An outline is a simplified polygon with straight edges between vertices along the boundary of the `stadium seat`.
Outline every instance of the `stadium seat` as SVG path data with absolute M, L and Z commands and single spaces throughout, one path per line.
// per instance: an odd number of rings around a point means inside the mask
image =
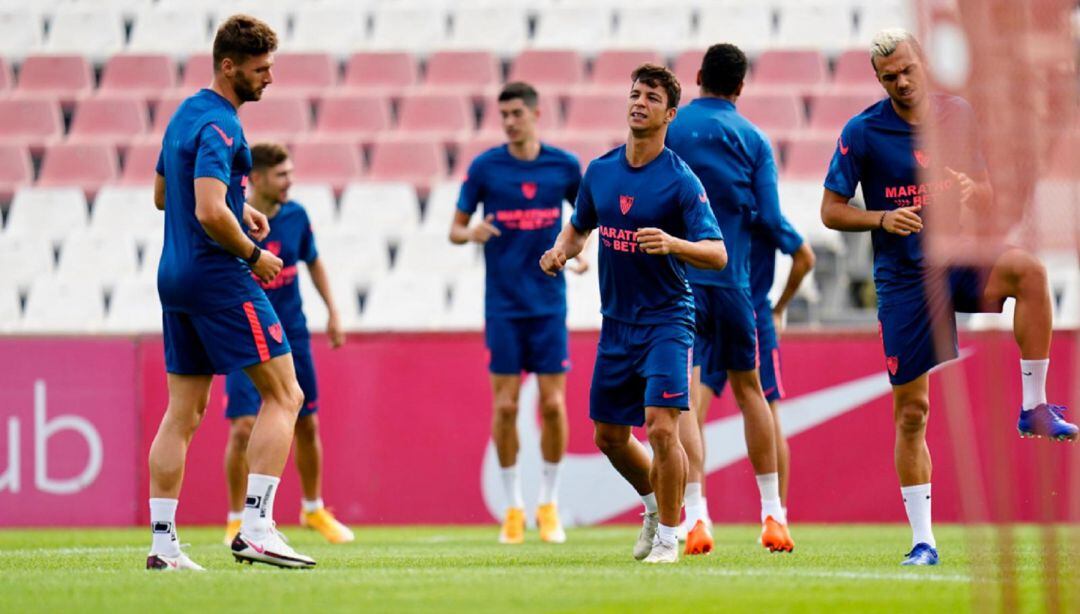
M 13 286 L 5 286 L 0 283 L 0 333 L 11 333 L 17 331 L 21 320 L 21 301 L 17 289 Z
M 428 273 L 395 273 L 376 282 L 368 294 L 360 323 L 362 329 L 371 331 L 380 330 L 434 330 L 439 327 L 447 308 L 448 285 L 444 277 Z
M 293 24 L 292 36 L 284 43 L 283 48 L 292 51 L 317 52 L 329 53 L 342 57 L 365 46 L 367 39 L 367 28 L 368 16 L 366 12 L 352 5 L 322 6 L 315 4 L 302 4 L 296 7 Z
M 432 236 L 442 233 L 448 233 L 453 219 L 461 186 L 461 182 L 453 181 L 445 181 L 434 185 L 428 198 L 420 231 Z
M 156 166 L 161 150 L 160 139 L 138 141 L 131 144 L 124 155 L 124 160 L 122 174 L 120 180 L 121 184 L 132 186 L 153 186 L 156 174 Z
M 850 50 L 842 53 L 837 57 L 834 69 L 832 87 L 834 91 L 864 91 L 883 96 L 883 90 L 877 80 L 870 62 L 869 52 L 865 50 Z
M 501 79 L 500 69 L 496 57 L 489 51 L 436 51 L 428 59 L 425 79 L 422 87 L 425 92 L 435 94 L 463 95 L 476 99 L 488 98 L 495 95 Z
M 138 97 L 116 95 L 95 97 L 82 100 L 76 105 L 67 140 L 72 143 L 90 143 L 126 146 L 129 141 L 147 131 L 149 122 L 145 103 Z
M 463 180 L 467 173 L 470 164 L 478 155 L 493 147 L 505 144 L 505 137 L 487 129 L 459 145 L 455 159 L 453 174 L 454 180 Z
M 107 185 L 100 190 L 95 199 L 89 225 L 89 233 L 95 236 L 108 237 L 121 231 L 132 236 L 138 242 L 144 245 L 163 232 L 164 222 L 164 213 L 155 208 L 153 201 L 153 189 L 149 185 L 140 187 Z
M 456 142 L 467 138 L 474 130 L 474 116 L 471 104 L 466 97 L 434 94 L 410 94 L 403 97 L 399 108 L 398 125 L 395 132 L 404 135 L 413 135 L 446 143 Z
M 717 2 L 703 4 L 699 14 L 697 33 L 690 46 L 703 49 L 719 42 L 729 42 L 736 45 L 748 55 L 755 56 L 772 45 L 773 37 L 773 8 L 764 2 L 752 2 L 738 3 Z
M 63 119 L 59 105 L 54 101 L 46 99 L 27 99 L 16 99 L 0 100 L 0 139 L 10 145 L 22 145 L 28 147 L 35 154 L 41 153 L 46 147 L 59 141 L 63 135 Z
M 454 13 L 451 34 L 447 42 L 449 47 L 463 49 L 481 49 L 507 56 L 514 55 L 524 47 L 528 40 L 528 21 L 526 11 L 521 6 L 512 6 L 508 3 L 483 6 L 458 8 Z
M 113 146 L 103 143 L 62 143 L 50 146 L 45 152 L 40 173 L 36 185 L 42 187 L 79 187 L 90 200 L 101 186 L 119 178 L 119 167 L 116 150 Z
M 10 64 L 6 58 L 0 56 L 0 94 L 7 94 L 14 88 L 15 84 L 14 75 Z
M 11 143 L 4 141 L 0 141 L 0 204 L 5 204 L 10 202 L 14 195 L 16 190 L 22 187 L 32 185 L 34 178 L 34 170 L 28 147 L 20 143 Z
M 405 236 L 414 232 L 419 225 L 420 215 L 420 206 L 416 191 L 408 182 L 369 182 L 350 184 L 343 193 L 341 199 L 338 226 L 345 232 L 379 236 L 387 239 L 396 245 Z
M 794 3 L 783 7 L 779 12 L 778 30 L 774 42 L 776 47 L 792 49 L 819 49 L 830 55 L 834 55 L 841 50 L 850 47 L 854 31 L 854 24 L 852 8 L 848 3 L 812 2 Z
M 118 12 L 126 19 L 131 19 L 141 10 L 153 5 L 154 0 L 62 0 L 54 3 L 58 5 L 62 2 L 66 4 L 82 8 L 91 7 L 96 7 Z
M 442 323 L 442 328 L 450 330 L 483 330 L 485 323 L 485 275 L 482 269 L 477 268 L 455 277 L 451 285 L 451 299 L 450 306 Z
M 319 235 L 321 231 L 333 229 L 337 223 L 337 206 L 334 192 L 328 184 L 320 183 L 307 183 L 299 182 L 293 184 L 289 191 L 289 199 L 297 202 L 302 205 L 307 213 L 313 229 L 316 234 L 316 243 L 320 244 Z
M 182 58 L 191 54 L 204 53 L 211 47 L 212 41 L 206 10 L 182 6 L 155 6 L 140 11 L 135 17 L 128 46 L 128 51 L 140 53 L 156 53 L 167 54 L 175 58 Z
M 879 0 L 874 2 L 864 1 L 858 9 L 858 23 L 854 37 L 854 44 L 860 48 L 867 50 L 864 57 L 868 57 L 868 52 L 871 41 L 875 34 L 884 29 L 900 27 L 913 32 L 917 31 L 917 24 L 911 3 L 904 0 Z
M 804 136 L 791 139 L 786 145 L 786 161 L 783 171 L 784 178 L 816 180 L 823 181 L 828 169 L 831 160 L 837 148 L 837 133 L 833 135 L 817 136 Z
M 122 54 L 110 58 L 104 67 L 98 92 L 104 94 L 122 94 L 138 96 L 146 100 L 155 101 L 166 91 L 175 87 L 177 83 L 177 68 L 170 56 L 149 54 L 144 55 L 130 54 Z
M 101 287 L 89 281 L 51 278 L 37 279 L 30 287 L 20 330 L 26 333 L 91 333 L 99 331 L 104 321 L 104 298 Z
M 344 142 L 370 144 L 380 134 L 391 129 L 391 118 L 389 101 L 382 95 L 346 92 L 329 93 L 318 102 L 314 131 L 314 135 L 325 140 L 339 140 Z
M 55 268 L 55 260 L 54 249 L 49 238 L 32 233 L 7 231 L 0 236 L 0 262 L 9 263 L 18 263 L 18 266 L 0 266 L 0 288 L 11 287 L 24 290 L 36 279 L 50 276 Z
M 273 69 L 274 81 L 269 91 L 276 95 L 286 94 L 293 95 L 301 95 L 312 98 L 337 85 L 340 76 L 338 65 L 328 53 L 307 52 L 303 53 L 275 53 Z
M 163 249 L 163 230 L 164 224 L 162 224 L 161 231 L 157 234 L 153 235 L 147 239 L 141 250 L 141 261 L 137 278 L 148 281 L 152 281 L 156 283 L 159 265 Z
M 490 97 L 484 100 L 480 129 L 480 133 L 487 138 L 505 139 L 501 115 L 496 97 Z M 536 122 L 542 139 L 545 132 L 559 130 L 562 126 L 562 121 L 557 100 L 552 96 L 546 96 L 540 95 L 537 107 L 541 115 Z
M 579 93 L 568 96 L 566 118 L 563 131 L 560 136 L 565 137 L 571 134 L 576 137 L 601 138 L 610 142 L 618 139 L 628 132 L 627 115 L 628 106 L 626 93 L 609 94 L 599 93 Z
M 446 177 L 448 173 L 446 156 L 442 145 L 436 141 L 424 140 L 403 140 L 377 141 L 372 148 L 369 178 L 375 181 L 404 181 L 412 184 L 421 197 L 425 197 L 432 183 Z
M 575 136 L 571 135 L 563 136 L 557 135 L 545 141 L 554 146 L 568 151 L 577 156 L 583 171 L 591 161 L 614 148 L 613 144 L 611 139 L 602 137 Z
M 24 5 L 20 7 L 6 6 L 0 9 L 0 55 L 14 62 L 20 61 L 25 54 L 40 51 L 44 44 L 45 34 L 44 21 L 41 14 L 36 10 L 30 10 Z
M 677 55 L 672 62 L 671 68 L 678 79 L 682 88 L 682 99 L 684 103 L 696 98 L 699 92 L 699 88 L 696 83 L 697 74 L 700 69 L 705 53 L 704 49 L 694 49 L 684 51 Z
M 455 245 L 448 240 L 447 234 L 449 227 L 448 221 L 444 227 L 436 231 L 418 232 L 404 238 L 398 250 L 393 269 L 394 274 L 401 272 L 418 274 L 425 273 L 439 275 L 448 281 L 458 274 L 480 266 L 480 247 L 471 243 L 464 245 Z
M 135 240 L 120 227 L 113 234 L 103 235 L 84 232 L 72 234 L 64 240 L 60 250 L 60 256 L 56 274 L 57 279 L 76 281 L 88 281 L 110 289 L 121 278 L 134 275 L 138 268 L 138 253 Z
M 582 56 L 575 50 L 554 50 L 530 49 L 522 52 L 512 62 L 507 81 L 524 81 L 531 84 L 538 90 L 541 100 L 548 97 L 558 97 L 564 95 L 585 81 L 585 65 Z
M 388 272 L 390 265 L 389 250 L 386 238 L 370 233 L 347 233 L 335 228 L 327 232 L 317 233 L 315 237 L 321 259 L 334 279 L 339 277 L 356 287 L 366 289 Z
M 105 318 L 102 329 L 105 332 L 120 334 L 159 333 L 162 328 L 162 310 L 155 280 L 135 277 L 129 277 L 118 282 L 113 289 L 109 303 L 109 310 Z
M 58 9 L 53 15 L 43 50 L 48 53 L 57 54 L 77 54 L 85 56 L 92 62 L 102 63 L 110 56 L 119 52 L 124 48 L 126 38 L 124 22 L 119 12 L 95 7 Z
M 211 53 L 196 53 L 188 56 L 184 64 L 184 69 L 180 89 L 186 96 L 190 95 L 203 88 L 209 87 L 213 78 L 213 62 Z M 272 94 L 273 83 L 268 91 Z
M 85 57 L 78 55 L 33 55 L 26 58 L 20 67 L 18 85 L 13 93 L 14 97 L 37 98 L 53 98 L 60 101 L 64 107 L 71 107 L 76 99 L 86 96 L 91 92 L 94 86 L 94 79 L 92 67 Z
M 837 254 L 843 253 L 845 248 L 841 233 L 825 227 L 821 220 L 820 207 L 823 192 L 822 183 L 826 167 L 822 167 L 819 176 L 813 179 L 801 180 L 785 179 L 779 183 L 779 197 L 782 211 L 792 224 L 806 239 L 813 246 Z
M 793 94 L 785 93 L 758 92 L 757 88 L 753 88 L 751 92 L 742 95 L 737 102 L 737 111 L 773 138 L 783 138 L 802 128 L 805 124 L 803 106 L 801 100 Z
M 248 142 L 252 144 L 265 140 L 289 143 L 311 129 L 311 108 L 306 98 L 281 94 L 269 94 L 259 101 L 241 106 L 238 112 Z
M 813 131 L 817 131 L 837 136 L 847 121 L 881 99 L 878 95 L 868 93 L 840 93 L 818 94 L 810 97 L 809 123 L 808 128 Z
M 662 57 L 655 50 L 604 50 L 597 55 L 592 67 L 590 85 L 603 92 L 617 93 L 625 100 L 631 85 L 630 76 L 634 69 L 645 62 L 664 65 Z
M 536 48 L 547 49 L 573 49 L 589 54 L 610 46 L 613 38 L 613 19 L 610 5 L 584 3 L 575 5 L 562 5 L 543 8 L 539 11 L 532 45 Z
M 42 238 L 52 242 L 57 242 L 70 233 L 81 229 L 87 225 L 88 215 L 87 201 L 83 192 L 76 188 L 43 188 L 33 187 L 19 189 L 16 193 L 9 210 L 4 231 L 6 236 L 23 235 Z
M 335 193 L 340 194 L 349 182 L 360 180 L 364 175 L 363 160 L 358 145 L 336 140 L 324 140 L 317 137 L 310 136 L 294 143 L 290 150 L 294 165 L 295 180 L 299 182 L 330 184 Z
M 579 275 L 569 271 L 565 273 L 567 288 L 567 325 L 572 330 L 599 330 L 602 320 L 602 316 L 600 312 L 601 302 L 599 291 L 599 272 L 598 261 L 599 239 L 591 239 L 586 246 L 586 254 L 591 266 L 585 274 Z
M 818 50 L 770 50 L 762 53 L 753 66 L 755 88 L 760 87 L 783 88 L 803 93 L 825 85 L 827 78 L 827 70 L 825 56 Z
M 155 142 L 160 145 L 161 136 L 163 135 L 172 116 L 183 100 L 190 96 L 194 92 L 181 92 L 177 90 L 173 90 L 162 97 L 153 108 L 153 121 L 147 139 L 153 137 Z
M 330 278 L 331 291 L 339 316 L 340 324 L 345 331 L 356 330 L 359 326 L 359 306 L 357 286 L 348 279 L 338 275 L 336 271 L 332 271 Z M 301 266 L 299 274 L 300 294 L 308 330 L 314 333 L 325 331 L 328 319 L 328 313 L 322 298 L 311 280 L 307 267 Z
M 390 6 L 382 6 L 373 14 L 373 28 L 370 40 L 370 48 L 377 50 L 409 51 L 419 53 L 443 46 L 447 38 L 447 15 L 444 8 L 420 5 L 410 6 Z
M 350 88 L 368 90 L 385 95 L 398 92 L 417 83 L 418 73 L 415 57 L 409 52 L 360 52 L 352 55 L 347 64 L 343 86 Z
M 661 50 L 665 54 L 675 53 L 689 46 L 692 42 L 692 21 L 691 6 L 683 4 L 658 3 L 645 6 L 623 6 L 619 12 L 616 31 L 612 44 L 617 48 L 634 49 L 648 48 Z

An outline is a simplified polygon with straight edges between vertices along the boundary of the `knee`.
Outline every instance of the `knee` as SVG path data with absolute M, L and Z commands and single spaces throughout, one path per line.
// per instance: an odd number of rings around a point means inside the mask
M 229 438 L 229 443 L 233 448 L 242 452 L 246 450 L 251 434 L 254 422 L 254 418 L 243 418 L 232 421 L 230 429 Z
M 905 400 L 901 403 L 897 412 L 896 423 L 898 433 L 905 436 L 913 436 L 921 434 L 925 429 L 927 423 L 929 410 L 929 402 L 925 399 L 920 398 L 918 399 L 909 399 Z
M 546 397 L 541 400 L 540 409 L 542 419 L 546 421 L 551 421 L 560 419 L 565 411 L 565 401 L 562 394 L 553 394 Z
M 496 397 L 494 404 L 494 413 L 496 422 L 514 424 L 516 420 L 518 409 L 518 398 L 508 395 Z
M 314 415 L 309 415 L 298 419 L 295 427 L 294 436 L 299 440 L 309 442 L 317 440 L 318 434 L 318 423 Z
M 649 442 L 655 452 L 659 454 L 665 453 L 675 445 L 678 441 L 676 426 L 675 422 L 670 420 L 658 421 L 654 420 L 646 423 L 646 430 Z
M 597 448 L 604 454 L 608 456 L 612 455 L 622 448 L 626 446 L 628 442 L 626 438 L 620 434 L 612 433 L 600 430 L 594 431 L 594 442 Z
M 1021 278 L 1025 283 L 1030 284 L 1036 287 L 1048 287 L 1048 275 L 1045 265 L 1037 258 L 1030 254 L 1025 254 L 1021 268 Z

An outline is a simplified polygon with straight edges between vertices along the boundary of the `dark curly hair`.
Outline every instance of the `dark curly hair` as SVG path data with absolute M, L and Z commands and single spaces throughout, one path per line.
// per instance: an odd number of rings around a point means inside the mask
M 230 17 L 221 24 L 216 33 L 213 45 L 213 62 L 215 71 L 220 69 L 222 61 L 227 58 L 238 64 L 250 57 L 262 55 L 276 51 L 278 44 L 278 37 L 270 26 L 257 18 L 243 14 L 237 14 Z
M 631 74 L 631 82 L 634 83 L 639 81 L 650 87 L 661 87 L 667 92 L 667 109 L 678 107 L 681 96 L 681 86 L 676 76 L 666 67 L 650 63 L 646 63 L 637 67 Z
M 744 80 L 748 69 L 748 61 L 746 56 L 736 45 L 726 43 L 712 45 L 707 51 L 702 61 L 701 70 L 701 86 L 704 91 L 711 94 L 725 96 L 734 95 Z

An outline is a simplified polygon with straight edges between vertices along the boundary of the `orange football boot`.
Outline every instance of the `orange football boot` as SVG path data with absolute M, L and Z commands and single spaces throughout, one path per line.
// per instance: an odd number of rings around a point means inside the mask
M 700 554 L 707 555 L 711 553 L 714 547 L 714 540 L 708 525 L 702 520 L 697 520 L 693 527 L 687 535 L 686 544 L 684 551 L 684 555 L 696 555 Z
M 791 537 L 786 524 L 778 523 L 771 515 L 766 517 L 765 521 L 762 523 L 761 544 L 771 552 L 791 552 L 794 548 L 794 543 Z

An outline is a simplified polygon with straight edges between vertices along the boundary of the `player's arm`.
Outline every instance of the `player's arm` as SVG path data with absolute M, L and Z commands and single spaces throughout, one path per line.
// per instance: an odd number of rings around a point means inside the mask
M 282 261 L 271 253 L 260 249 L 245 233 L 226 203 L 227 185 L 217 178 L 199 177 L 194 180 L 196 206 L 195 217 L 209 236 L 230 253 L 248 262 L 254 274 L 265 282 L 271 281 L 282 269 Z
M 807 274 L 813 269 L 816 259 L 814 252 L 809 243 L 804 241 L 792 255 L 792 264 L 783 291 L 773 307 L 773 317 L 777 320 L 782 320 L 787 307 L 793 299 Z
M 834 230 L 851 232 L 880 230 L 904 236 L 920 232 L 923 226 L 921 218 L 918 214 L 922 205 L 905 207 L 884 211 L 876 211 L 866 210 L 849 204 L 849 197 L 825 188 L 821 208 L 821 220 L 826 227 Z
M 153 195 L 155 207 L 159 210 L 164 210 L 165 206 L 165 192 L 166 188 L 165 179 L 161 174 L 155 174 L 154 191 L 154 195 Z
M 328 313 L 327 328 L 327 334 L 333 348 L 341 347 L 345 340 L 345 335 L 340 323 L 340 318 L 333 299 L 331 288 L 327 271 L 321 258 L 316 258 L 307 265 L 314 286 L 325 304 Z
M 472 226 L 468 225 L 472 214 L 457 210 L 452 221 L 449 238 L 452 243 L 461 244 L 472 242 L 483 244 L 493 237 L 501 236 L 501 232 L 494 224 L 494 214 L 488 214 L 482 221 Z
M 540 267 L 547 275 L 554 276 L 564 268 L 568 259 L 577 257 L 583 252 L 591 233 L 591 229 L 579 230 L 572 222 L 566 224 L 558 236 L 553 247 L 545 252 L 540 259 Z

